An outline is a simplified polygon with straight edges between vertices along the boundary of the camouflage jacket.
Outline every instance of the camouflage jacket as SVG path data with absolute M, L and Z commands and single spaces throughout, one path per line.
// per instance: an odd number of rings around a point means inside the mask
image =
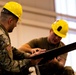
M 7 71 L 14 72 L 20 72 L 23 67 L 27 67 L 26 68 L 30 65 L 30 60 L 28 59 L 24 59 L 26 56 L 26 54 L 20 52 L 19 53 L 17 49 L 11 46 L 10 38 L 9 37 L 8 33 L 4 27 L 0 25 L 0 67 L 5 70 Z M 18 56 L 22 59 L 18 59 L 18 60 L 14 58 L 18 57 Z

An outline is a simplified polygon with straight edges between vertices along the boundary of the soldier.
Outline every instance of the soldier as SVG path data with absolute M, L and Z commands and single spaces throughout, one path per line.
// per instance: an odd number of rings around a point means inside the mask
M 32 60 L 30 59 L 26 59 L 28 58 L 35 55 L 39 54 L 40 52 L 35 53 L 31 55 L 29 55 L 25 53 L 21 52 L 15 48 L 11 46 L 11 43 L 10 38 L 8 34 L 9 33 L 13 31 L 14 27 L 16 27 L 17 23 L 20 18 L 22 14 L 22 7 L 19 3 L 13 1 L 7 2 L 3 7 L 1 11 L 0 20 L 0 75 L 7 75 L 5 74 L 10 75 L 10 74 L 13 75 L 13 72 L 17 72 L 15 73 L 22 72 L 23 69 L 25 69 L 25 74 L 27 75 L 28 73 L 27 69 L 31 64 L 32 66 Z M 45 51 L 41 51 L 42 53 Z M 34 60 L 33 61 L 34 63 Z M 20 74 L 22 73 L 19 73 Z
M 25 52 L 33 53 L 42 49 L 51 50 L 56 48 L 61 47 L 65 45 L 61 40 L 62 38 L 66 37 L 68 30 L 69 29 L 68 24 L 65 20 L 61 19 L 56 21 L 51 25 L 51 28 L 49 32 L 49 36 L 47 37 L 42 37 L 38 39 L 39 38 L 35 39 L 34 39 L 26 43 L 21 47 L 20 46 L 20 50 L 24 51 Z M 48 68 L 50 73 L 51 72 L 52 72 L 56 74 L 56 72 L 54 71 L 57 66 L 58 69 L 58 65 L 60 67 L 64 67 L 67 57 L 67 53 L 63 54 L 57 57 L 52 60 L 49 60 L 49 62 L 54 62 L 49 64 L 48 65 L 46 64 L 43 65 L 43 66 L 42 66 L 38 66 L 40 67 L 40 70 L 42 70 L 41 68 L 44 66 L 43 70 L 44 74 L 41 74 L 44 75 L 45 74 L 46 75 L 47 71 L 46 73 L 46 69 L 47 69 L 48 72 Z M 45 62 L 42 60 L 37 64 L 40 65 L 41 65 Z M 50 65 L 50 64 L 54 64 L 52 63 L 58 63 L 53 65 L 54 66 Z M 49 75 L 48 73 L 47 75 Z M 52 75 L 51 73 L 50 75 Z M 59 69 L 60 71 L 60 68 Z

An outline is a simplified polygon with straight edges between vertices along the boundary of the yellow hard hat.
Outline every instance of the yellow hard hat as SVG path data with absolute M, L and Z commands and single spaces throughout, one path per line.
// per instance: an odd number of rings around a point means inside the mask
M 67 22 L 65 20 L 59 19 L 61 20 L 58 20 L 52 24 L 52 28 L 55 34 L 63 38 L 67 36 L 66 35 L 68 31 L 69 28 Z
M 11 12 L 12 13 L 17 17 L 20 19 L 20 18 L 22 14 L 22 7 L 19 3 L 12 1 L 8 2 L 2 7 L 4 8 Z

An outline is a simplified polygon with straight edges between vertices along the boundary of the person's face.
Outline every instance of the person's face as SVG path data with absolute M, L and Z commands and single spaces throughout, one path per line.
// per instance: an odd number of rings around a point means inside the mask
M 12 32 L 15 27 L 16 27 L 17 23 L 18 20 L 16 19 L 10 18 L 9 22 L 10 20 L 9 25 L 9 27 L 8 32 Z
M 58 36 L 54 33 L 52 29 L 51 28 L 50 33 L 48 39 L 50 43 L 55 44 L 59 43 L 62 38 Z

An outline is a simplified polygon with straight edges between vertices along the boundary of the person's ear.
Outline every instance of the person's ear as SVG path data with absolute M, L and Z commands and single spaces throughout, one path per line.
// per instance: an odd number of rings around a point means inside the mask
M 13 20 L 11 16 L 8 20 L 8 24 L 12 24 L 11 23 Z

